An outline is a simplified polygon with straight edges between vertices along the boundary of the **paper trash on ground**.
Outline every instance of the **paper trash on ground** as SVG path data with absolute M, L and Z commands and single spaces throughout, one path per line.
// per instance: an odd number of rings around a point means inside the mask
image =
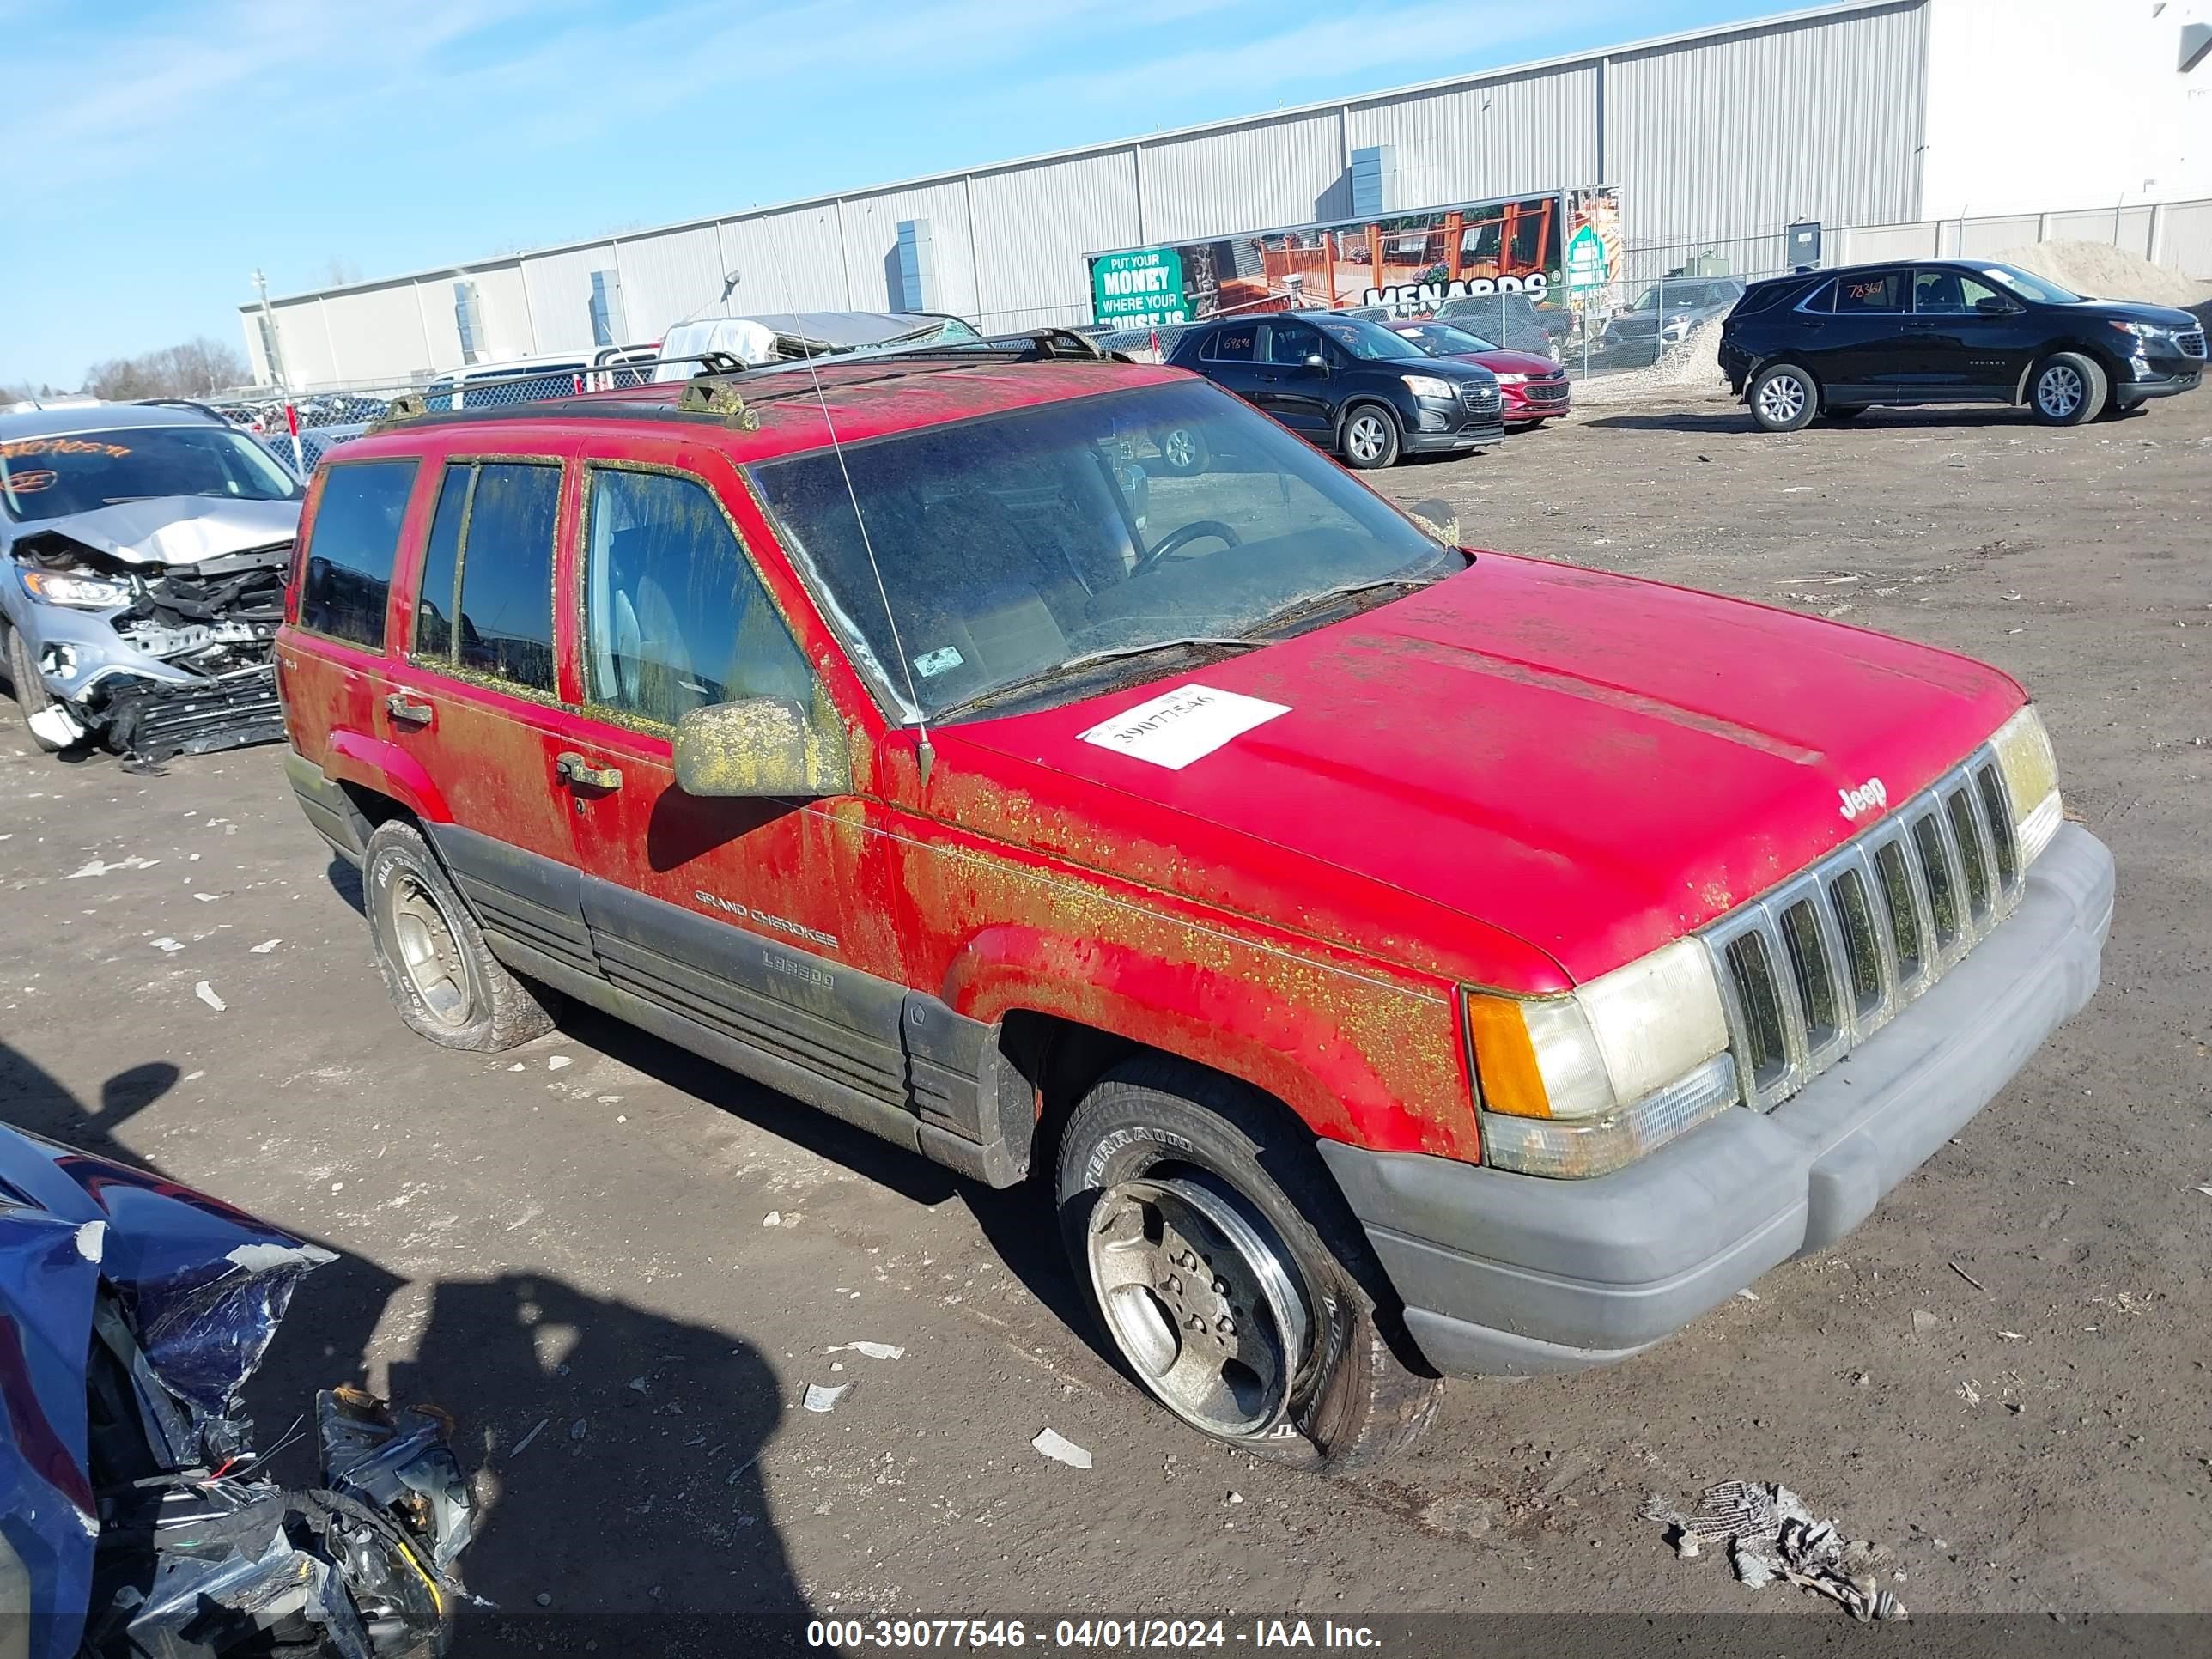
M 1638 1514 L 1668 1528 L 1679 1558 L 1696 1559 L 1705 1545 L 1728 1542 L 1736 1577 L 1754 1590 L 1778 1578 L 1835 1600 L 1862 1621 L 1905 1619 L 1907 1612 L 1892 1591 L 1881 1589 L 1870 1568 L 1881 1551 L 1862 1540 L 1846 1541 L 1832 1522 L 1817 1519 L 1797 1495 L 1780 1485 L 1729 1480 L 1705 1489 L 1693 1511 L 1682 1512 L 1664 1494 L 1651 1493 Z
M 1093 1467 L 1093 1458 L 1090 1451 L 1061 1436 L 1048 1427 L 1031 1442 L 1032 1447 L 1044 1455 L 1078 1469 L 1089 1470 Z

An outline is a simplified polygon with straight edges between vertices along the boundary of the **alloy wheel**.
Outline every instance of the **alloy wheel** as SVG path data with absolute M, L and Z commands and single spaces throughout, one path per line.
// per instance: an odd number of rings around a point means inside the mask
M 1776 424 L 1785 424 L 1796 419 L 1805 408 L 1806 394 L 1803 384 L 1792 376 L 1778 374 L 1767 380 L 1758 393 L 1759 411 L 1765 419 Z
M 1284 1420 L 1312 1324 L 1288 1253 L 1264 1223 L 1201 1176 L 1146 1177 L 1121 1182 L 1100 1194 L 1088 1223 L 1087 1256 L 1093 1287 L 1110 1334 L 1145 1386 L 1175 1413 L 1208 1433 L 1231 1440 L 1264 1435 Z
M 2039 407 L 2044 414 L 2055 420 L 2062 420 L 2072 415 L 2080 406 L 2086 394 L 2086 387 L 2081 377 L 2070 365 L 2061 363 L 2051 366 L 2039 378 L 2036 394 Z
M 391 902 L 392 928 L 403 969 L 424 1007 L 440 1024 L 457 1027 L 466 1024 L 472 1011 L 466 972 L 456 933 L 433 893 L 410 875 L 397 878 Z
M 1356 458 L 1363 461 L 1373 461 L 1386 452 L 1389 441 L 1389 432 L 1381 417 L 1371 414 L 1362 414 L 1354 417 L 1347 429 L 1346 445 Z

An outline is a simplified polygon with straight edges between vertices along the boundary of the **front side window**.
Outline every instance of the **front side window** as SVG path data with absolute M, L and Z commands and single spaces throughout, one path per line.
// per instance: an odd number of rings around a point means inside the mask
M 414 458 L 332 465 L 327 467 L 307 551 L 299 615 L 301 625 L 335 638 L 379 649 L 383 645 L 386 610 L 401 526 L 418 465 Z
M 1972 277 L 1946 268 L 1921 269 L 1915 273 L 1913 310 L 1921 314 L 1956 314 L 1974 313 L 1987 308 L 2005 311 L 2015 309 L 1986 284 Z
M 1905 274 L 1899 270 L 1844 276 L 1838 278 L 1833 308 L 1838 315 L 1894 313 L 1905 311 Z
M 596 467 L 589 475 L 586 581 L 586 696 L 593 705 L 671 728 L 689 711 L 744 698 L 775 696 L 808 706 L 815 685 L 812 674 L 712 492 L 699 480 L 662 473 Z
M 553 633 L 553 562 L 562 470 L 558 464 L 487 462 L 478 465 L 466 508 L 459 554 L 460 573 L 457 634 L 458 660 L 461 667 L 550 696 L 556 689 Z
M 1334 316 L 1318 325 L 1332 342 L 1356 358 L 1364 361 L 1396 361 L 1424 356 L 1419 349 L 1379 324 Z
M 128 501 L 168 496 L 187 496 L 258 501 L 287 501 L 302 494 L 300 482 L 254 439 L 226 426 L 209 425 L 128 428 L 28 437 L 0 441 L 0 503 L 11 519 L 22 521 L 67 516 Z
M 1317 331 L 1304 325 L 1278 323 L 1269 325 L 1267 361 L 1275 365 L 1303 366 L 1310 357 L 1323 355 L 1322 343 Z
M 1115 674 L 1172 672 L 1173 661 L 1150 654 L 1194 640 L 1286 637 L 1466 566 L 1314 447 L 1209 383 L 1185 381 L 1077 399 L 846 446 L 842 456 L 819 451 L 758 464 L 751 473 L 805 582 L 885 707 L 939 715 L 974 707 L 1047 707 L 1098 690 Z M 1167 459 L 1170 438 L 1179 456 L 1207 456 L 1195 471 Z M 1401 356 L 1413 349 L 1378 328 Z

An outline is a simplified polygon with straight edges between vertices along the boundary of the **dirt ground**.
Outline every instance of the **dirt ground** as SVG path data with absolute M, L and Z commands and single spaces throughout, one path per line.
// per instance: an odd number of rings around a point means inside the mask
M 985 1192 L 635 1032 L 582 1012 L 517 1054 L 471 1058 L 414 1039 L 392 1013 L 369 959 L 355 883 L 299 818 L 273 749 L 175 763 L 156 778 L 35 755 L 19 723 L 0 727 L 0 1115 L 208 1188 L 346 1253 L 306 1285 L 255 1391 L 265 1434 L 280 1431 L 316 1383 L 347 1376 L 453 1408 L 489 1508 L 466 1565 L 473 1588 L 512 1610 L 991 1613 L 1822 1611 L 1786 1588 L 1751 1597 L 1716 1559 L 1679 1563 L 1635 1510 L 1651 1489 L 1685 1493 L 1729 1475 L 1780 1480 L 1893 1553 L 1912 1612 L 2212 1612 L 2212 850 L 2211 393 L 2119 422 L 2049 432 L 2011 415 L 1908 414 L 1770 438 L 1723 404 L 1600 411 L 1465 461 L 1404 467 L 1381 480 L 1393 495 L 1451 499 L 1468 540 L 1741 594 L 1969 652 L 2021 676 L 2046 709 L 2071 809 L 2116 851 L 2121 892 L 2101 994 L 1984 1113 L 1836 1250 L 1786 1267 L 1632 1364 L 1564 1380 L 1455 1386 L 1432 1434 L 1387 1474 L 1334 1485 L 1256 1465 L 1182 1431 L 1093 1348 L 1045 1213 L 1031 1194 Z M 1048 1426 L 1096 1454 L 1082 1473 L 1030 1449 Z M 855 1383 L 828 1415 L 799 1408 L 807 1383 Z M 858 1339 L 902 1346 L 896 1360 L 835 1350 Z

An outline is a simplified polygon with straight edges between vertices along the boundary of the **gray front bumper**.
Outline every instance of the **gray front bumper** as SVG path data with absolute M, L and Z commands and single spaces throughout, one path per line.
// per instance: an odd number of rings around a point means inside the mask
M 1418 1154 L 1376 1153 L 1325 1140 L 1320 1148 L 1406 1307 L 1407 1327 L 1432 1364 L 1447 1375 L 1524 1375 L 1580 1369 L 1621 1359 L 1656 1343 L 1784 1261 L 1824 1248 L 1845 1234 L 1998 1092 L 2047 1036 L 2094 994 L 2113 902 L 2113 861 L 2101 842 L 2069 823 L 2033 866 L 2016 912 L 1883 1030 L 1769 1115 L 1734 1109 L 1616 1174 L 1589 1180 L 1548 1180 Z

